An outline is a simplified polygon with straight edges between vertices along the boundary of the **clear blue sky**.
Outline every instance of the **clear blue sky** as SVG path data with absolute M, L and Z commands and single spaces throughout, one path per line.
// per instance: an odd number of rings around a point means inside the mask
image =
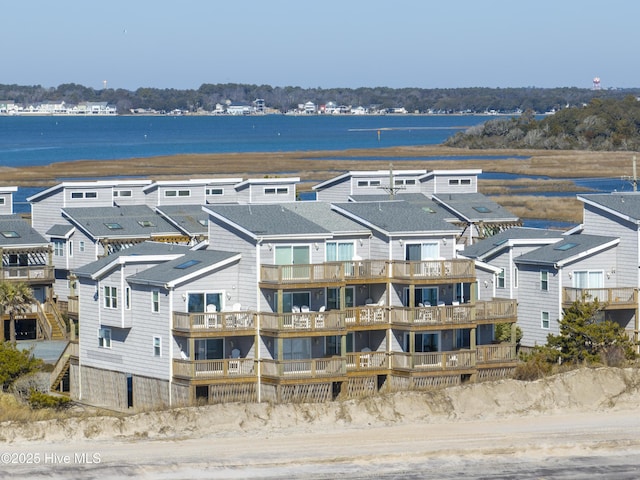
M 109 88 L 136 89 L 140 87 L 195 89 L 204 83 L 241 83 L 309 87 L 408 87 L 433 88 L 480 87 L 591 87 L 594 76 L 600 77 L 602 87 L 640 87 L 639 36 L 640 1 L 628 0 L 537 0 L 437 0 L 153 0 L 5 0 L 0 11 L 0 84 L 40 85 L 50 87 L 65 83 L 77 83 L 100 90 L 105 79 Z

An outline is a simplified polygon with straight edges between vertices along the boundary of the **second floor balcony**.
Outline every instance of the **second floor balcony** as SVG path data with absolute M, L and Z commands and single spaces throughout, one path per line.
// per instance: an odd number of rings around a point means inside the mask
M 276 379 L 286 380 L 345 377 L 347 370 L 346 357 L 331 357 L 329 358 L 321 358 L 286 360 L 277 360 L 265 359 L 261 360 L 262 370 L 262 375 Z
M 635 309 L 638 305 L 638 289 L 634 287 L 616 287 L 614 288 L 564 288 L 562 300 L 564 309 L 568 307 L 575 301 L 580 301 L 584 298 L 587 301 L 592 301 L 596 299 L 603 305 L 605 309 Z
M 491 301 L 481 301 L 473 303 L 452 305 L 443 305 L 416 307 L 395 307 L 389 310 L 391 325 L 441 328 L 448 325 L 453 326 L 516 321 L 517 303 L 514 299 L 496 299 Z
M 270 265 L 265 264 L 261 265 L 261 282 L 263 286 L 270 286 L 285 285 L 289 287 L 296 285 L 339 285 L 348 282 L 354 283 L 381 282 L 388 278 L 389 274 L 387 260 L 355 260 L 353 261 L 346 261 L 328 262 L 316 264 Z
M 173 329 L 177 331 L 193 333 L 217 332 L 222 333 L 226 332 L 231 333 L 236 333 L 249 330 L 255 330 L 257 324 L 255 311 L 239 311 L 237 312 L 173 312 Z
M 0 269 L 0 280 L 5 281 L 21 281 L 31 283 L 54 282 L 54 267 L 45 265 L 30 265 L 28 266 L 2 266 Z
M 191 360 L 173 359 L 173 373 L 174 377 L 192 380 L 234 379 L 247 378 L 257 378 L 257 361 L 251 358 L 233 358 L 229 359 Z

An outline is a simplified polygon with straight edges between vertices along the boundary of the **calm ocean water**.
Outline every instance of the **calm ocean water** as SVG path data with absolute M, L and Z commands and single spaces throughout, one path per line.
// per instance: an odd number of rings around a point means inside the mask
M 269 115 L 265 116 L 182 116 L 131 116 L 94 118 L 80 117 L 0 117 L 0 166 L 43 165 L 61 161 L 85 159 L 117 159 L 177 154 L 242 152 L 319 151 L 438 144 L 458 131 L 483 122 L 492 117 L 483 116 L 351 116 L 338 117 Z

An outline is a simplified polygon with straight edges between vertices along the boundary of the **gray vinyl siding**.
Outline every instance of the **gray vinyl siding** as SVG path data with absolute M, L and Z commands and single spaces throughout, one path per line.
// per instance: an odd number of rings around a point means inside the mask
M 550 267 L 545 267 L 526 265 L 519 265 L 518 322 L 517 323 L 523 331 L 522 346 L 529 346 L 542 345 L 546 344 L 548 334 L 559 334 L 558 321 L 561 315 L 560 306 L 559 276 L 557 271 Z M 543 270 L 549 271 L 548 280 L 549 288 L 547 292 L 540 289 L 540 272 Z M 541 324 L 541 314 L 544 310 L 549 312 L 549 329 L 542 329 Z M 496 296 L 501 296 L 498 291 Z
M 104 207 L 113 206 L 113 201 L 112 186 L 84 186 L 80 187 L 70 186 L 64 188 L 64 208 L 84 207 Z M 87 198 L 86 195 L 88 192 L 97 194 L 95 198 Z M 82 198 L 73 198 L 73 194 L 83 194 Z
M 316 199 L 319 201 L 336 203 L 337 202 L 345 202 L 351 194 L 351 184 L 349 179 L 345 179 L 337 183 L 336 183 L 324 188 L 316 190 Z
M 132 326 L 128 331 L 125 342 L 119 343 L 113 347 L 121 351 L 128 367 L 128 372 L 153 378 L 170 379 L 170 364 L 171 360 L 170 347 L 172 341 L 170 329 L 171 310 L 168 291 L 159 287 L 131 284 L 131 306 Z M 155 358 L 153 348 L 153 336 L 159 336 L 161 340 L 161 356 Z M 155 289 L 159 291 L 159 312 L 152 312 L 152 293 Z
M 584 234 L 590 234 L 614 236 L 620 238 L 620 242 L 617 248 L 617 257 L 619 260 L 615 265 L 616 272 L 615 277 L 618 287 L 622 287 L 626 286 L 631 287 L 639 286 L 639 282 L 638 278 L 639 272 L 639 237 L 638 226 L 633 223 L 612 215 L 599 209 L 595 209 L 590 205 L 584 204 Z
M 36 202 L 31 202 L 32 222 L 32 226 L 37 232 L 46 237 L 46 232 L 53 225 L 57 223 L 61 223 L 61 215 L 60 211 L 63 206 L 63 201 L 62 190 L 60 192 L 46 197 Z
M 370 241 L 370 254 L 369 259 L 384 260 L 389 260 L 389 240 L 387 236 L 380 233 L 374 230 L 372 237 Z
M 143 190 L 144 185 L 138 186 L 131 186 L 125 185 L 119 186 L 117 185 L 113 187 L 113 195 L 115 192 L 130 191 L 132 196 L 122 196 L 118 195 L 113 197 L 113 202 L 118 205 L 142 205 L 146 204 L 146 196 Z
M 237 302 L 252 308 L 256 308 L 256 289 L 258 274 L 256 267 L 256 251 L 255 240 L 241 234 L 228 230 L 216 223 L 215 218 L 209 216 L 209 236 L 210 242 L 209 249 L 224 251 L 228 252 L 241 253 L 241 259 L 238 267 L 237 292 L 233 294 Z M 264 244 L 261 248 L 261 254 L 264 255 L 268 248 Z
M 252 184 L 247 188 L 242 190 L 242 196 L 239 195 L 238 201 L 242 203 L 280 203 L 296 201 L 296 188 L 295 184 Z M 287 194 L 269 194 L 265 193 L 265 189 L 270 189 L 273 188 L 278 189 L 287 188 Z
M 13 213 L 13 196 L 12 192 L 7 192 L 5 193 L 0 193 L 0 215 L 9 215 Z
M 174 303 L 173 307 L 174 311 L 187 312 L 187 306 L 186 299 L 189 293 L 197 293 L 201 292 L 221 294 L 221 308 L 228 310 L 235 303 L 241 303 L 243 308 L 249 307 L 255 310 L 255 305 L 250 305 L 247 303 L 248 299 L 243 302 L 240 294 L 241 288 L 239 264 L 232 264 L 220 270 L 215 271 L 176 287 L 174 291 Z M 251 303 L 255 304 L 255 300 Z
M 182 205 L 205 204 L 204 186 L 200 185 L 160 185 L 157 190 L 157 206 L 166 205 Z M 182 191 L 189 192 L 189 196 L 181 196 L 177 194 Z M 167 192 L 176 192 L 175 196 L 166 196 Z
M 476 267 L 476 277 L 478 285 L 478 296 L 477 300 L 487 301 L 492 299 L 495 295 L 494 294 L 494 288 L 495 276 L 493 272 L 482 269 Z M 505 298 L 503 297 L 500 295 L 501 298 Z
M 449 193 L 473 193 L 477 192 L 477 175 L 439 175 L 434 178 L 435 182 L 434 193 L 438 194 Z M 469 180 L 471 182 L 467 185 L 459 183 L 454 185 L 450 184 L 450 180 L 455 182 L 456 181 L 460 182 Z

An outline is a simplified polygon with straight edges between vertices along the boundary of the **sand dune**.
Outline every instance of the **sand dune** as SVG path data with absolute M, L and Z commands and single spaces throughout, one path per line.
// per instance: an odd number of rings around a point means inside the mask
M 424 393 L 411 392 L 323 404 L 272 405 L 268 404 L 230 404 L 145 413 L 122 417 L 96 417 L 1 425 L 0 461 L 22 453 L 24 462 L 4 463 L 0 469 L 0 478 L 95 478 L 269 478 L 445 478 L 558 478 L 640 478 L 640 371 L 636 369 L 583 369 L 528 383 L 510 380 L 468 385 Z

